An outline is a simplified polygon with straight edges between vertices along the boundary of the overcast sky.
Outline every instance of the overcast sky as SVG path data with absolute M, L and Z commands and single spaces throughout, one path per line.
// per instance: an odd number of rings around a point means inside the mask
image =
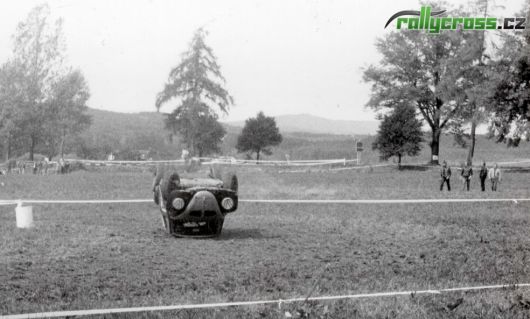
M 362 120 L 374 120 L 374 113 L 364 107 L 369 97 L 369 86 L 362 82 L 362 68 L 379 60 L 374 45 L 375 39 L 390 31 L 382 28 L 392 14 L 402 10 L 419 10 L 420 4 L 414 0 L 393 1 L 315 0 L 300 1 L 270 0 L 257 1 L 249 0 L 230 1 L 222 0 L 197 1 L 157 0 L 49 0 L 52 14 L 63 18 L 69 64 L 82 70 L 91 90 L 90 107 L 121 112 L 155 111 L 155 96 L 162 89 L 171 68 L 179 63 L 181 53 L 185 51 L 195 30 L 201 26 L 210 32 L 206 42 L 212 47 L 227 81 L 226 86 L 236 102 L 225 120 L 242 120 L 262 110 L 268 115 L 307 113 L 333 119 Z M 0 6 L 0 63 L 9 57 L 12 46 L 11 37 L 18 22 L 25 19 L 30 9 L 44 1 L 3 1 Z M 523 0 L 511 1 L 500 0 L 495 3 L 507 6 L 497 10 L 496 17 L 510 16 L 521 8 Z

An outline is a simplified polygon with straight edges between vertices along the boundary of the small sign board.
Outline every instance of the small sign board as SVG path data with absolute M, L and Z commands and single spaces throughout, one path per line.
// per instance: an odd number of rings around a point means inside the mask
M 358 152 L 362 152 L 363 150 L 363 143 L 361 142 L 357 142 L 356 145 L 356 151 Z

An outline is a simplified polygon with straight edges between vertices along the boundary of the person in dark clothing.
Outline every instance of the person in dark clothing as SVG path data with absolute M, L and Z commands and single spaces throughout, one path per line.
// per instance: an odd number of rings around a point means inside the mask
M 473 171 L 471 166 L 468 162 L 462 169 L 461 173 L 461 177 L 463 178 L 464 183 L 464 187 L 468 189 L 467 190 L 468 192 L 470 189 L 470 184 L 471 176 L 473 175 Z
M 483 164 L 480 170 L 479 175 L 481 185 L 481 189 L 484 193 L 485 189 L 485 182 L 488 176 L 488 170 L 484 161 Z
M 447 190 L 450 191 L 451 189 L 450 184 L 451 170 L 446 161 L 444 161 L 440 172 L 441 178 L 440 191 L 444 190 L 443 189 L 444 184 L 447 183 Z

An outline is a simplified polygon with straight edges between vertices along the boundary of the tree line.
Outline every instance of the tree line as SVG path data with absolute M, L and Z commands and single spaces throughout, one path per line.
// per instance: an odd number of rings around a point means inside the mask
M 530 140 L 530 120 L 528 88 L 530 84 L 530 29 L 521 31 L 479 31 L 449 30 L 435 35 L 416 30 L 396 30 L 377 40 L 376 47 L 383 59 L 376 65 L 370 65 L 364 72 L 364 80 L 371 85 L 371 97 L 367 106 L 385 115 L 379 133 L 380 139 L 373 146 L 381 151 L 382 157 L 416 155 L 419 150 L 410 145 L 421 141 L 417 135 L 418 125 L 413 120 L 419 116 L 430 130 L 431 163 L 438 164 L 440 154 L 440 140 L 442 132 L 452 133 L 457 143 L 468 149 L 467 163 L 471 164 L 474 157 L 477 127 L 482 124 L 488 124 L 489 136 L 510 146 L 516 146 L 523 140 Z M 448 16 L 487 16 L 492 6 L 489 0 L 470 1 L 467 11 L 461 8 L 451 9 L 448 3 L 426 3 L 435 10 L 448 10 Z M 529 5 L 527 1 L 519 16 L 528 17 Z M 395 125 L 392 131 L 392 120 L 399 120 L 404 125 Z M 404 135 L 389 144 L 390 139 L 396 135 Z M 396 114 L 414 114 L 412 118 Z
M 165 133 L 140 132 L 134 136 L 103 136 L 83 133 L 91 124 L 92 120 L 88 112 L 87 102 L 90 95 L 88 85 L 81 71 L 69 67 L 66 63 L 66 49 L 61 19 L 53 19 L 48 4 L 43 4 L 32 9 L 25 20 L 19 23 L 13 36 L 13 48 L 12 57 L 0 67 L 0 150 L 6 161 L 27 153 L 29 160 L 33 160 L 36 153 L 44 155 L 50 159 L 56 156 L 64 157 L 65 152 L 74 152 L 82 158 L 105 158 L 108 154 L 118 152 L 121 159 L 136 159 L 140 156 L 138 147 L 155 149 L 159 156 L 174 156 L 175 152 L 161 148 L 176 148 L 175 142 L 188 150 L 192 156 L 205 156 L 220 153 L 220 147 L 226 131 L 219 121 L 219 113 L 227 115 L 234 100 L 224 87 L 225 80 L 211 48 L 205 43 L 206 31 L 200 28 L 195 32 L 188 51 L 184 53 L 179 64 L 172 69 L 162 91 L 157 95 L 155 104 L 158 111 L 166 102 L 176 106 L 166 115 L 165 126 L 170 132 L 169 138 L 159 138 Z M 237 147 L 240 152 L 256 153 L 259 160 L 260 154 L 270 154 L 269 146 L 280 144 L 281 136 L 274 120 L 260 112 L 255 119 L 249 119 Z
M 1 141 L 0 146 L 6 160 L 12 157 L 29 152 L 29 159 L 33 160 L 37 151 L 51 158 L 58 155 L 63 155 L 67 143 L 74 136 L 90 125 L 91 119 L 86 113 L 87 108 L 86 103 L 90 95 L 88 86 L 81 71 L 67 66 L 65 62 L 65 46 L 61 19 L 52 19 L 48 5 L 44 4 L 34 8 L 23 22 L 19 23 L 13 36 L 13 47 L 12 57 L 0 66 L 0 137 Z

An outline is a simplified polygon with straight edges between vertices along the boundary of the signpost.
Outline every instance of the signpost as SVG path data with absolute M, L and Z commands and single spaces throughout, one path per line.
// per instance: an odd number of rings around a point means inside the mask
M 363 149 L 363 143 L 359 141 L 357 141 L 356 144 L 357 161 L 357 165 L 360 165 L 361 161 L 361 156 Z

